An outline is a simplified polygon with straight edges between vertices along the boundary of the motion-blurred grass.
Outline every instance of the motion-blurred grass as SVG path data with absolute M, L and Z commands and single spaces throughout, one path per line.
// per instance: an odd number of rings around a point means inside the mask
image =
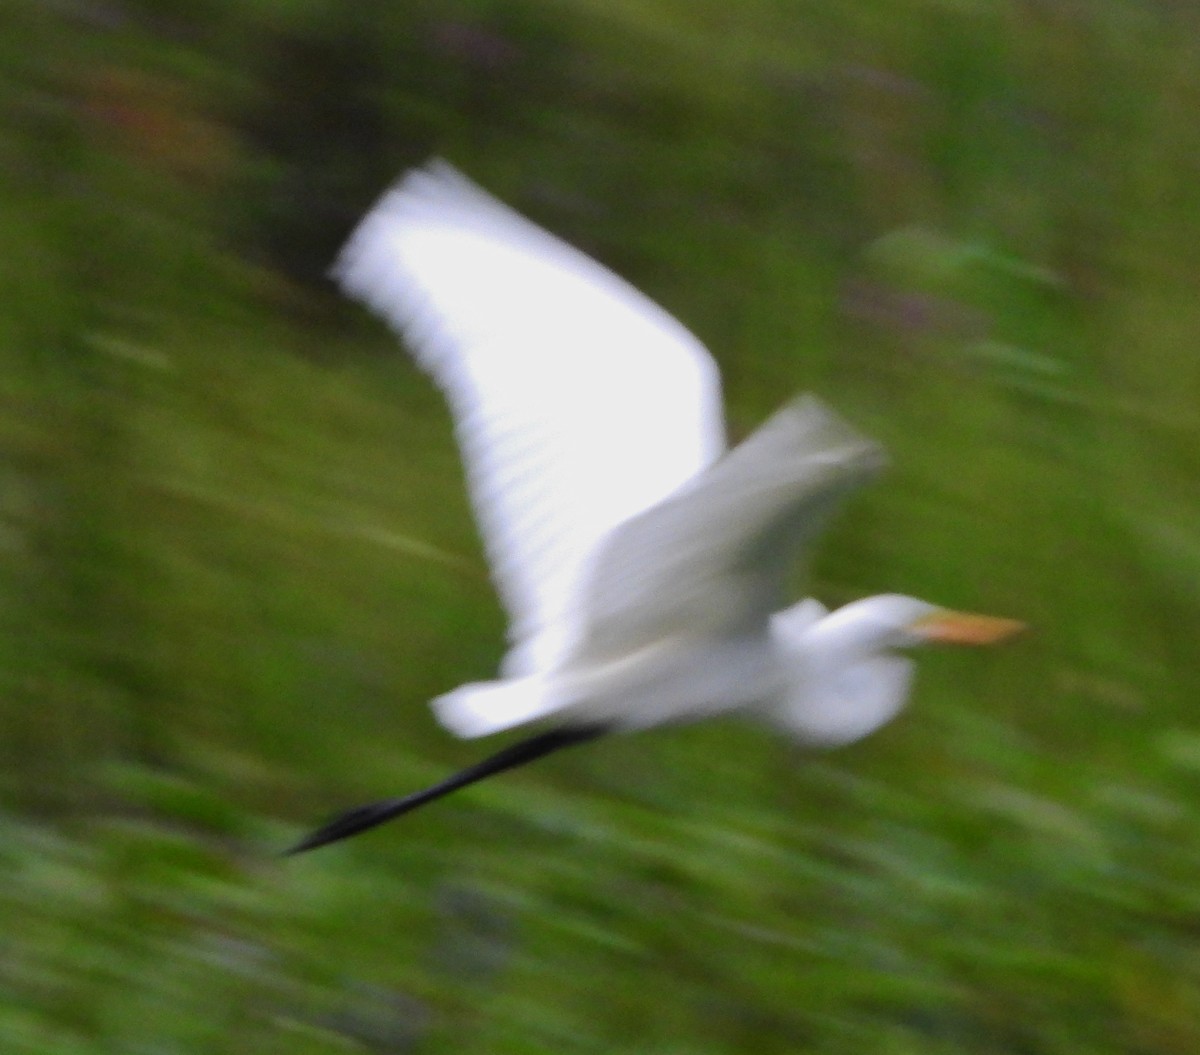
M 246 4 L 11 0 L 0 17 L 0 664 L 0 1048 L 7 1052 L 688 1052 L 1190 1054 L 1200 1048 L 1197 616 L 1200 612 L 1200 180 L 1200 15 L 1185 4 L 891 0 L 851 4 L 693 0 Z M 890 446 L 894 471 L 840 521 L 802 587 L 832 602 L 887 589 L 1027 619 L 1035 633 L 994 656 L 925 655 L 914 708 L 873 741 L 830 756 L 808 756 L 760 731 L 729 724 L 620 738 L 481 786 L 358 842 L 290 861 L 275 851 L 341 805 L 418 786 L 479 754 L 435 730 L 425 700 L 495 667 L 504 629 L 468 515 L 445 408 L 380 326 L 338 301 L 319 275 L 357 215 L 399 169 L 435 151 L 620 270 L 690 324 L 722 362 L 733 435 L 743 435 L 792 392 L 812 388 Z

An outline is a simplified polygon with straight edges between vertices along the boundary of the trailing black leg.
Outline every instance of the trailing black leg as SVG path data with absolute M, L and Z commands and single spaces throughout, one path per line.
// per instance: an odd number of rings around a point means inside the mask
M 557 750 L 594 739 L 608 731 L 607 726 L 591 725 L 553 729 L 518 742 L 428 788 L 400 798 L 387 799 L 365 805 L 342 814 L 306 837 L 285 852 L 290 855 L 310 850 L 360 833 L 494 774 L 529 763 Z

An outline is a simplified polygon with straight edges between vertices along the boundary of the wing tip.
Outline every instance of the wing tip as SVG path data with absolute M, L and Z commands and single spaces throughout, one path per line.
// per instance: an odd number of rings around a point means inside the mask
M 413 357 L 425 368 L 435 370 L 445 348 L 440 321 L 422 293 L 419 269 L 415 269 L 405 248 L 415 234 L 441 226 L 463 229 L 493 223 L 510 211 L 441 157 L 435 157 L 401 175 L 373 204 L 350 233 L 326 274 L 345 293 L 378 314 L 403 336 Z
M 795 398 L 777 413 L 776 420 L 788 421 L 803 439 L 803 443 L 812 451 L 824 451 L 832 458 L 836 458 L 847 467 L 852 467 L 867 476 L 873 476 L 886 469 L 891 460 L 882 444 L 860 431 L 820 398 L 811 393 L 805 393 Z

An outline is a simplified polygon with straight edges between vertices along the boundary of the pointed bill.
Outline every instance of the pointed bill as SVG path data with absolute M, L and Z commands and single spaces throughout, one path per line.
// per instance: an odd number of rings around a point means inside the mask
M 912 630 L 926 641 L 937 643 L 970 646 L 983 646 L 995 644 L 1012 637 L 1026 629 L 1026 624 L 1018 620 L 950 610 L 941 610 L 913 625 Z

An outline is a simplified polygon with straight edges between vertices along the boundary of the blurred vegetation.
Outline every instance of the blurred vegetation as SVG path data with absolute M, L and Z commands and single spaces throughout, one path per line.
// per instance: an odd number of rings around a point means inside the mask
M 0 17 L 0 655 L 0 1050 L 15 1053 L 593 1052 L 1050 1055 L 1188 1055 L 1200 1049 L 1198 623 L 1200 612 L 1200 8 L 1169 0 L 742 0 L 407 0 L 201 0 L 6 0 Z M 926 655 L 912 711 L 874 740 L 830 756 L 808 756 L 758 730 L 722 724 L 614 740 L 486 784 L 347 846 L 281 862 L 275 851 L 337 807 L 422 785 L 479 754 L 434 728 L 426 699 L 495 668 L 503 626 L 464 500 L 445 408 L 382 327 L 338 299 L 321 276 L 352 222 L 397 172 L 434 152 L 618 269 L 695 328 L 723 365 L 733 435 L 744 434 L 793 391 L 813 389 L 891 447 L 895 469 L 840 522 L 804 584 L 831 603 L 887 589 L 1028 619 L 1037 633 L 995 656 Z

